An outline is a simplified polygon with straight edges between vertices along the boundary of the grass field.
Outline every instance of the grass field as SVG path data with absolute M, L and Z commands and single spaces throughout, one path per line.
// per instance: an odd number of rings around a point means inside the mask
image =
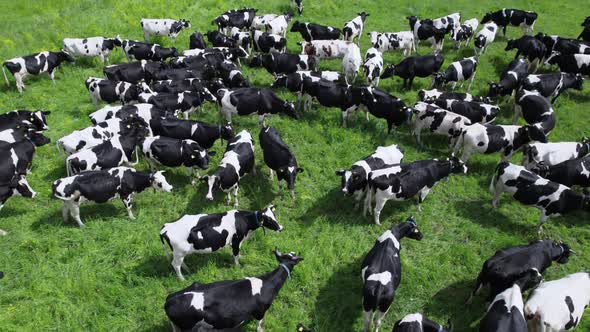
M 257 175 L 245 177 L 240 190 L 241 209 L 259 209 L 272 202 L 278 204 L 278 219 L 285 228 L 284 233 L 258 232 L 243 247 L 242 267 L 235 267 L 229 250 L 206 256 L 190 256 L 186 261 L 193 273 L 186 275 L 188 282 L 178 281 L 160 245 L 158 234 L 161 225 L 184 215 L 227 210 L 220 193 L 214 202 L 204 201 L 206 190 L 202 184 L 192 188 L 183 169 L 168 170 L 167 175 L 176 190 L 171 194 L 144 192 L 136 197 L 134 211 L 138 219 L 130 222 L 120 201 L 102 205 L 86 205 L 81 208 L 85 229 L 61 221 L 60 202 L 51 196 L 51 182 L 65 175 L 64 160 L 52 144 L 38 150 L 29 182 L 39 194 L 34 200 L 11 198 L 0 214 L 0 228 L 10 232 L 0 239 L 0 270 L 7 274 L 0 282 L 0 331 L 131 331 L 157 331 L 170 329 L 163 308 L 165 296 L 195 281 L 202 282 L 241 278 L 271 271 L 277 264 L 270 250 L 276 246 L 283 251 L 296 251 L 304 257 L 266 315 L 265 324 L 268 331 L 294 331 L 298 321 L 321 331 L 358 331 L 362 328 L 360 262 L 377 237 L 388 227 L 414 214 L 424 237 L 423 241 L 402 240 L 403 280 L 382 328 L 387 332 L 404 315 L 418 311 L 442 323 L 451 317 L 458 331 L 473 331 L 485 310 L 482 296 L 467 308 L 463 304 L 485 259 L 502 247 L 526 243 L 537 238 L 535 226 L 540 213 L 505 196 L 498 210 L 491 209 L 488 185 L 499 156 L 474 156 L 469 163 L 469 174 L 441 182 L 428 197 L 420 213 L 413 202 L 388 203 L 381 216 L 383 226 L 379 227 L 353 209 L 351 199 L 342 196 L 334 170 L 348 167 L 381 145 L 399 144 L 406 150 L 406 161 L 448 157 L 445 141 L 437 137 L 426 137 L 426 147 L 418 150 L 406 127 L 388 136 L 383 120 L 351 122 L 350 128 L 340 128 L 341 111 L 315 106 L 298 121 L 278 116 L 267 122 L 278 128 L 306 171 L 297 180 L 297 201 L 277 197 L 277 183 L 270 180 L 260 152 L 257 156 Z M 138 21 L 143 17 L 188 18 L 201 33 L 211 29 L 210 21 L 223 10 L 248 5 L 259 9 L 259 13 L 281 13 L 289 8 L 290 0 L 252 1 L 205 0 L 201 1 L 25 1 L 3 1 L 0 13 L 0 60 L 42 51 L 59 49 L 63 38 L 101 35 L 135 39 L 144 38 Z M 305 0 L 304 16 L 298 19 L 340 27 L 362 9 L 370 13 L 365 31 L 393 31 L 408 30 L 406 16 L 437 17 L 460 10 L 463 19 L 482 18 L 485 11 L 508 7 L 536 10 L 540 15 L 534 30 L 575 38 L 581 30 L 580 23 L 587 14 L 579 1 L 413 1 L 384 0 L 326 1 Z M 14 109 L 51 109 L 49 137 L 54 141 L 76 129 L 90 125 L 87 115 L 94 110 L 83 82 L 88 76 L 103 76 L 99 60 L 80 59 L 74 64 L 66 64 L 56 73 L 56 86 L 45 76 L 26 80 L 27 90 L 19 97 L 12 78 L 10 87 L 0 83 L 0 113 Z M 567 265 L 550 267 L 545 276 L 547 281 L 588 269 L 589 214 L 579 213 L 549 220 L 542 237 L 564 241 L 579 253 Z M 572 141 L 588 135 L 590 98 L 586 89 L 565 94 L 556 102 L 557 126 L 550 136 L 550 141 Z M 506 39 L 500 35 L 481 60 L 472 92 L 486 94 L 488 81 L 496 80 L 515 53 L 504 51 Z M 430 80 L 416 79 L 413 91 L 401 91 L 401 79 L 386 79 L 379 86 L 413 104 L 418 89 L 428 87 Z M 255 85 L 269 86 L 272 77 L 264 70 L 243 69 Z M 445 64 L 472 55 L 472 48 L 455 51 L 447 40 L 445 44 Z M 234 118 L 236 127 L 249 129 L 257 141 L 257 118 Z M 300 36 L 289 33 L 289 52 L 299 52 Z M 504 104 L 498 123 L 511 123 L 512 110 Z M 219 119 L 212 106 L 198 118 L 212 123 Z M 175 46 L 181 49 L 188 47 L 188 30 L 178 37 Z M 340 70 L 340 61 L 324 61 L 321 69 Z M 216 143 L 212 168 L 216 167 L 224 149 Z M 387 64 L 401 61 L 401 53 L 385 54 Z M 123 62 L 124 56 L 118 49 L 111 58 L 111 63 Z M 509 27 L 507 37 L 520 37 L 522 30 Z M 590 331 L 590 319 L 585 318 L 578 331 Z M 366 34 L 361 40 L 363 55 L 369 45 Z M 429 53 L 427 46 L 420 46 L 419 54 Z M 293 100 L 295 96 L 283 91 L 281 96 Z M 148 170 L 144 162 L 137 168 Z M 256 329 L 252 323 L 245 330 Z M 512 161 L 521 162 L 518 154 Z

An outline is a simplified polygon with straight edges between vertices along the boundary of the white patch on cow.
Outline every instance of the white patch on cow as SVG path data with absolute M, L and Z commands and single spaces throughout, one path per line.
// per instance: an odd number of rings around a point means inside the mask
M 331 71 L 322 71 L 321 74 L 321 78 L 324 79 L 331 81 L 336 81 L 340 79 L 340 74 L 339 72 Z
M 253 277 L 248 277 L 244 279 L 246 279 L 250 281 L 251 285 L 252 296 L 259 295 L 261 295 L 262 285 L 263 287 L 263 282 L 261 279 Z
M 293 173 L 295 171 L 295 167 L 291 166 L 288 167 L 288 172 L 291 173 Z
M 577 68 L 581 69 L 582 67 L 590 65 L 590 55 L 586 54 L 575 54 L 574 57 L 576 61 L 577 65 Z
M 519 286 L 515 284 L 510 288 L 507 289 L 501 293 L 497 295 L 489 307 L 488 312 L 492 306 L 497 302 L 501 300 L 504 300 L 507 312 L 511 313 L 513 306 L 520 312 L 524 319 L 523 310 L 523 303 L 521 290 Z
M 568 160 L 578 158 L 578 150 L 581 146 L 581 144 L 577 142 L 559 142 L 555 143 L 535 143 L 529 144 L 529 147 L 537 151 L 537 155 L 533 157 L 533 160 L 529 160 L 529 156 L 525 156 L 526 161 L 525 166 L 529 167 L 535 164 L 542 162 L 549 166 L 555 165 Z
M 230 70 L 229 76 L 229 80 L 232 80 L 235 75 L 240 74 L 241 74 L 241 71 L 239 70 L 232 70 L 231 72 Z
M 385 271 L 380 273 L 372 274 L 367 278 L 367 281 L 375 281 L 379 282 L 384 286 L 390 283 L 392 279 L 392 275 L 389 271 Z
M 383 242 L 389 240 L 390 240 L 393 242 L 394 246 L 398 251 L 400 247 L 400 244 L 398 240 L 392 233 L 390 230 L 386 230 L 378 239 L 378 241 L 382 243 Z
M 463 72 L 463 68 L 460 61 L 456 61 L 458 62 L 454 62 L 449 66 L 452 66 L 455 70 L 457 74 L 457 81 L 464 81 L 465 79 L 464 73 Z
M 413 313 L 415 314 L 410 314 L 405 316 L 400 322 L 401 323 L 412 323 L 416 322 L 420 324 L 420 331 L 421 329 L 423 317 L 422 314 L 418 313 Z
M 403 152 L 401 150 L 398 145 L 394 144 L 387 146 L 378 146 L 375 151 L 370 157 L 382 159 L 384 163 L 390 165 L 395 164 L 399 164 L 402 160 L 404 156 Z
M 529 83 L 533 84 L 537 83 L 541 81 L 539 77 L 539 75 L 528 75 L 527 78 L 526 78 Z
M 198 292 L 188 292 L 184 294 L 191 294 L 192 296 L 191 303 L 191 307 L 201 312 L 204 308 L 205 299 L 204 298 L 204 293 Z

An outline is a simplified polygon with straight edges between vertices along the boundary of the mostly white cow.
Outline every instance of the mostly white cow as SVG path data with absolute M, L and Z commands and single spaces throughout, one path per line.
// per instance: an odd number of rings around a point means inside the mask
M 31 75 L 39 75 L 44 73 L 48 74 L 51 80 L 55 83 L 54 79 L 55 71 L 64 61 L 73 62 L 74 60 L 71 55 L 64 51 L 56 52 L 45 51 L 43 52 L 37 53 L 4 61 L 2 67 L 3 72 L 6 83 L 9 84 L 5 69 L 8 69 L 15 79 L 17 89 L 21 94 L 25 87 L 23 79 Z
M 98 57 L 104 63 L 108 62 L 109 55 L 111 54 L 115 47 L 121 47 L 122 40 L 118 36 L 114 38 L 97 37 L 79 38 L 65 38 L 63 41 L 63 50 L 73 57 Z
M 178 20 L 170 19 L 148 19 L 144 18 L 139 21 L 144 33 L 144 38 L 147 42 L 150 36 L 165 36 L 169 37 L 174 41 L 178 34 L 183 30 L 191 27 L 190 21 L 183 19 Z

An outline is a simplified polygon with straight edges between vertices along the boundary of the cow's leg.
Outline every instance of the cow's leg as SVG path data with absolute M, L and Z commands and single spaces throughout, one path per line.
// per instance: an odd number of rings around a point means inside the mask
M 8 233 L 5 231 L 0 229 L 0 236 L 6 236 Z
M 178 327 L 171 321 L 170 322 L 170 323 L 172 327 L 172 331 L 175 332 L 181 332 L 182 330 Z
M 70 214 L 70 210 L 68 206 L 68 203 L 64 201 L 64 202 L 62 206 L 62 217 L 65 223 L 67 223 L 69 220 Z
M 418 201 L 418 210 L 421 211 L 421 203 L 423 203 L 425 199 L 431 190 L 431 188 L 427 187 L 425 187 L 421 192 L 420 190 Z
M 500 186 L 501 181 L 497 181 L 499 182 L 491 186 L 493 190 L 493 197 L 491 202 L 492 208 L 496 209 L 499 202 L 502 194 L 503 192 Z
M 415 127 L 412 132 L 419 147 L 423 147 L 423 144 L 421 140 L 421 128 L 419 127 L 417 128 Z
M 128 213 L 128 217 L 133 220 L 135 220 L 136 219 L 132 211 L 132 204 L 133 196 L 132 194 L 125 197 L 121 197 L 123 203 L 126 208 Z
M 238 195 L 239 187 L 237 184 L 234 189 L 234 207 L 238 208 Z
M 261 319 L 257 321 L 257 327 L 256 332 L 264 332 L 263 323 L 263 319 Z
M 144 41 L 148 41 L 149 40 L 149 36 L 148 32 L 144 31 Z
M 156 172 L 157 170 L 156 163 L 150 158 L 146 158 L 147 161 L 152 171 L 152 172 Z
M 269 168 L 269 179 L 272 180 L 273 178 L 273 169 Z
M 381 325 L 382 324 L 382 320 L 385 315 L 388 312 L 386 311 L 384 312 L 378 311 L 375 314 L 375 332 L 378 332 Z
M 231 203 L 231 189 L 227 191 L 226 205 L 230 205 Z
M 21 74 L 17 73 L 15 73 L 14 76 L 16 82 L 16 86 L 19 93 L 22 94 L 23 91 L 25 87 L 23 82 L 23 78 Z
M 476 74 L 476 72 L 474 72 L 471 77 L 470 80 L 470 82 L 468 86 L 467 91 L 469 92 L 471 88 L 473 82 Z
M 374 219 L 375 224 L 380 225 L 381 225 L 380 220 L 380 214 L 384 206 L 387 201 L 386 196 L 385 198 L 383 194 L 379 194 L 382 192 L 376 192 L 375 197 Z
M 542 232 L 544 223 L 550 218 L 546 215 L 546 211 L 542 210 L 542 211 L 539 222 L 537 226 L 537 234 L 540 236 Z
M 457 83 L 456 81 L 452 83 L 452 91 L 454 91 L 456 87 Z M 463 86 L 464 81 L 463 80 L 460 86 L 461 89 Z
M 80 203 L 74 201 L 70 203 L 70 210 L 74 219 L 78 224 L 80 228 L 84 227 L 84 225 L 80 217 Z
M 54 85 L 56 84 L 55 79 L 55 73 L 56 69 L 54 69 L 48 72 L 49 77 L 52 81 Z
M 282 198 L 283 194 L 283 191 L 282 182 L 279 178 L 278 183 L 278 193 L 281 198 Z
M 372 320 L 373 312 L 369 311 L 364 311 L 363 314 L 364 318 L 363 329 L 364 332 L 368 332 L 371 326 Z
M 185 255 L 177 252 L 173 252 L 173 259 L 171 264 L 174 269 L 176 273 L 178 278 L 182 281 L 186 280 L 182 274 L 181 267 L 183 264 L 184 259 Z
M 514 107 L 514 113 L 512 125 L 513 124 L 514 126 L 517 122 L 522 111 L 522 109 L 520 105 L 515 104 Z

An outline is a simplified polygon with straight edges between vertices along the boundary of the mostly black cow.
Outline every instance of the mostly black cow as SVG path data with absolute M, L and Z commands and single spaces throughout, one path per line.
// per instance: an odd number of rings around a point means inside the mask
M 486 13 L 480 23 L 486 23 L 491 21 L 495 23 L 499 26 L 503 28 L 503 33 L 505 37 L 506 34 L 506 29 L 508 25 L 515 26 L 520 26 L 526 34 L 532 34 L 534 29 L 534 25 L 538 16 L 536 12 L 520 10 L 518 9 L 510 9 L 504 8 L 495 12 L 490 12 Z
M 225 117 L 228 122 L 231 122 L 232 115 L 249 115 L 255 113 L 259 116 L 259 122 L 263 124 L 265 117 L 269 114 L 275 114 L 282 113 L 297 120 L 298 116 L 295 111 L 294 104 L 290 102 L 280 99 L 270 88 L 239 88 L 234 90 L 222 89 L 218 90 L 217 94 L 221 114 Z
M 320 61 L 318 57 L 314 56 L 290 54 L 274 52 L 258 55 L 253 58 L 250 63 L 250 67 L 264 67 L 267 71 L 275 76 L 282 73 L 287 74 L 293 73 L 297 71 L 317 71 L 319 67 Z
M 590 187 L 590 156 L 587 156 L 575 159 L 567 160 L 555 165 L 546 165 L 542 162 L 536 166 L 532 167 L 530 170 L 539 175 L 543 178 L 569 187 L 578 186 L 585 188 Z
M 149 84 L 153 79 L 154 75 L 158 72 L 167 68 L 166 64 L 162 62 L 158 62 L 142 60 L 143 61 L 122 64 L 112 65 L 104 67 L 103 72 L 108 79 L 118 81 L 123 81 L 135 84 L 139 83 L 140 81 L 144 81 Z
M 541 95 L 547 98 L 551 98 L 551 103 L 554 103 L 557 98 L 565 91 L 571 88 L 582 92 L 583 87 L 583 79 L 582 75 L 569 73 L 548 73 L 550 74 L 529 75 L 523 80 L 521 88 L 530 91 L 536 90 Z
M 403 87 L 412 88 L 413 81 L 415 77 L 428 77 L 438 72 L 444 63 L 444 58 L 442 54 L 433 54 L 435 55 L 416 56 L 412 56 L 404 59 L 399 63 L 395 65 L 388 65 L 381 76 L 381 78 L 386 78 L 396 76 L 403 78 L 404 82 Z
M 530 63 L 531 71 L 534 73 L 537 69 L 539 64 L 543 64 L 547 51 L 545 44 L 534 37 L 525 35 L 517 39 L 511 39 L 507 41 L 507 45 L 504 51 L 508 51 L 513 49 L 517 49 L 515 56 L 515 60 L 522 54 Z
M 163 47 L 158 44 L 154 44 L 141 42 L 130 40 L 123 40 L 122 44 L 122 48 L 129 62 L 133 59 L 140 60 L 162 61 L 172 57 L 176 57 L 179 55 L 176 48 L 167 48 Z
M 304 40 L 308 42 L 315 40 L 336 40 L 340 38 L 341 30 L 330 26 L 326 26 L 314 23 L 304 22 L 295 21 L 292 26 L 290 30 L 292 32 L 299 32 Z
M 190 139 L 197 142 L 203 149 L 210 149 L 217 139 L 231 140 L 234 136 L 233 128 L 230 124 L 224 125 L 214 125 L 199 121 L 185 120 L 178 119 L 174 117 L 158 118 L 152 122 L 151 127 L 155 136 L 156 135 L 180 139 Z
M 299 167 L 295 156 L 291 151 L 288 145 L 283 140 L 278 131 L 273 127 L 262 127 L 259 136 L 260 144 L 263 151 L 264 160 L 270 171 L 270 177 L 272 180 L 273 174 L 276 171 L 279 189 L 279 195 L 282 195 L 282 190 L 281 181 L 285 181 L 293 199 L 295 198 L 295 184 L 298 173 L 304 172 L 304 168 Z
M 488 97 L 493 98 L 499 96 L 507 96 L 509 99 L 518 88 L 524 79 L 528 76 L 529 65 L 524 59 L 515 59 L 509 63 L 508 67 L 500 76 L 500 83 L 489 83 L 489 90 Z
M 516 94 L 515 102 L 513 123 L 515 125 L 521 115 L 527 123 L 536 125 L 542 129 L 547 136 L 554 128 L 556 123 L 555 113 L 551 106 L 551 104 L 548 99 L 536 91 L 530 91 L 522 89 Z
M 86 87 L 89 92 L 91 98 L 94 105 L 98 108 L 100 100 L 109 103 L 120 102 L 124 104 L 136 101 L 140 93 L 143 91 L 141 87 L 127 82 L 119 81 L 115 81 L 93 77 L 89 77 L 85 82 Z
M 189 36 L 189 48 L 192 49 L 203 49 L 207 48 L 207 46 L 202 33 L 200 32 L 195 32 Z

